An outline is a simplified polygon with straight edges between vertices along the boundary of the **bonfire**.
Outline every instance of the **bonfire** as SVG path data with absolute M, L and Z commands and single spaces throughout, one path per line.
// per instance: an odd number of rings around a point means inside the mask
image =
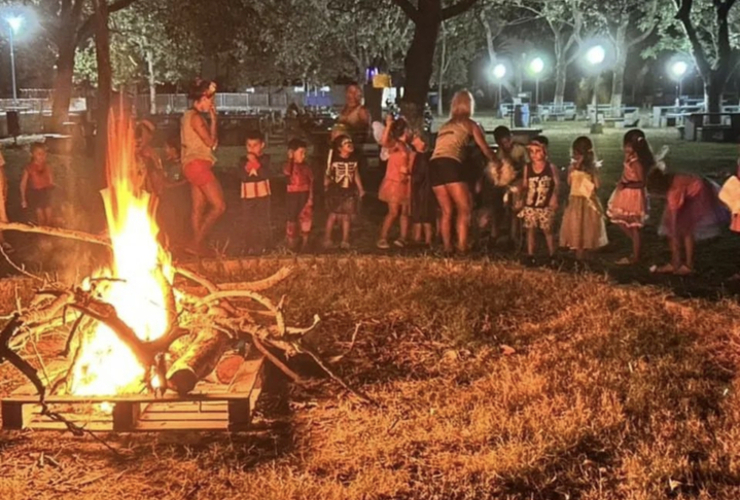
M 370 401 L 366 396 L 355 391 L 331 370 L 301 339 L 320 322 L 316 315 L 313 324 L 305 328 L 286 327 L 282 298 L 277 304 L 261 293 L 289 276 L 291 269 L 285 268 L 259 282 L 216 284 L 192 271 L 175 265 L 169 252 L 161 245 L 154 213 L 156 204 L 142 187 L 135 160 L 133 127 L 130 119 L 123 114 L 111 116 L 109 127 L 109 151 L 107 165 L 108 188 L 102 191 L 108 226 L 108 236 L 104 237 L 67 230 L 10 223 L 0 225 L 0 229 L 42 233 L 104 245 L 110 248 L 110 262 L 73 287 L 44 282 L 32 306 L 19 309 L 0 334 L 0 361 L 5 358 L 21 370 L 33 383 L 43 406 L 46 396 L 63 394 L 82 397 L 148 393 L 163 394 L 170 389 L 182 395 L 193 390 L 199 381 L 213 372 L 221 357 L 239 341 L 246 340 L 298 384 L 304 381 L 274 354 L 275 349 L 289 355 L 306 352 L 334 379 L 365 401 Z M 28 338 L 63 329 L 67 337 L 63 353 L 66 366 L 55 375 L 45 374 L 45 380 L 15 352 Z M 267 323 L 258 321 L 240 304 L 245 301 L 258 304 L 263 309 L 258 316 L 270 318 Z

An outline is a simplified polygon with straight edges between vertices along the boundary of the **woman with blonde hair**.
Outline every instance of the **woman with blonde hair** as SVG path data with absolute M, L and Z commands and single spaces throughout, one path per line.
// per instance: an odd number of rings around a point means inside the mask
M 468 250 L 468 239 L 472 208 L 472 198 L 465 174 L 466 149 L 471 138 L 489 162 L 499 163 L 486 141 L 484 133 L 481 126 L 471 118 L 474 112 L 474 98 L 468 90 L 461 90 L 455 94 L 452 100 L 449 120 L 440 127 L 430 165 L 430 176 L 434 192 L 442 212 L 440 228 L 445 252 L 452 252 L 452 221 L 453 209 L 456 213 L 457 251 L 464 252 Z

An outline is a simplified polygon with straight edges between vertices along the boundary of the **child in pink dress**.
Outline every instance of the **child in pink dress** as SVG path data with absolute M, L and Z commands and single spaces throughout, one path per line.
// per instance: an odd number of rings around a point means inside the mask
M 641 249 L 641 230 L 648 216 L 648 200 L 645 185 L 645 175 L 655 164 L 655 160 L 644 133 L 638 129 L 633 129 L 626 133 L 623 140 L 623 147 L 625 158 L 622 176 L 608 202 L 607 214 L 611 221 L 623 230 L 632 242 L 632 257 L 618 260 L 618 264 L 633 264 L 639 261 Z
M 390 114 L 386 120 L 386 125 L 381 142 L 384 147 L 388 148 L 389 152 L 386 174 L 381 184 L 378 197 L 388 204 L 388 212 L 383 222 L 377 247 L 381 249 L 389 249 L 388 234 L 394 222 L 399 218 L 400 230 L 400 237 L 393 244 L 399 247 L 406 246 L 408 235 L 410 210 L 411 180 L 410 162 L 411 158 L 408 143 L 408 127 L 406 121 L 402 118 L 395 120 Z
M 730 230 L 734 232 L 740 232 L 740 214 L 732 214 L 732 217 L 730 226 Z M 738 158 L 737 163 L 737 169 L 736 176 L 740 179 L 740 158 Z M 740 279 L 740 273 L 736 276 Z
M 694 258 L 694 245 L 696 240 L 708 239 L 719 235 L 722 227 L 729 219 L 729 215 L 718 199 L 718 187 L 708 180 L 691 174 L 669 174 L 658 168 L 654 168 L 648 176 L 647 186 L 651 195 L 666 197 L 666 207 L 658 233 L 669 237 L 672 258 L 670 263 L 656 269 L 657 272 L 687 275 L 693 272 Z M 681 259 L 682 245 L 685 252 L 685 259 Z

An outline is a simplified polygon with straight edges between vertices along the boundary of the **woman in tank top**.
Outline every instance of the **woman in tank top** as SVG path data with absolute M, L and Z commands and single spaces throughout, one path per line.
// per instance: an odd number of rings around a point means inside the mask
M 467 251 L 469 228 L 472 210 L 472 198 L 464 172 L 465 152 L 471 136 L 489 162 L 499 163 L 486 142 L 484 133 L 480 125 L 471 119 L 474 109 L 474 100 L 472 94 L 465 89 L 454 94 L 451 105 L 450 119 L 440 127 L 430 165 L 430 176 L 434 192 L 442 212 L 440 228 L 445 252 L 452 252 L 452 213 L 456 210 L 457 249 L 461 252 Z
M 364 142 L 367 138 L 371 122 L 369 113 L 367 109 L 362 103 L 362 91 L 358 85 L 352 84 L 347 87 L 346 92 L 346 103 L 339 116 L 337 123 L 344 126 L 347 132 L 354 137 L 355 141 Z
M 181 123 L 181 158 L 184 175 L 191 185 L 192 203 L 191 219 L 194 239 L 191 253 L 202 254 L 206 252 L 204 241 L 213 226 L 225 211 L 225 205 L 222 189 L 212 170 L 215 160 L 213 152 L 217 145 L 217 116 L 214 104 L 215 84 L 208 81 L 197 80 L 191 89 L 190 96 L 193 102 L 192 108 L 183 115 Z M 209 113 L 209 123 L 205 120 L 201 113 Z

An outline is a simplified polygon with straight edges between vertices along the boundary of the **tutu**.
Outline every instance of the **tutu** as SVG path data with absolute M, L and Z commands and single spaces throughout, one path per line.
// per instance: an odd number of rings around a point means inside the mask
M 587 250 L 600 248 L 608 244 L 602 209 L 596 197 L 588 198 L 581 196 L 571 196 L 564 212 L 560 230 L 559 242 L 561 246 L 573 249 L 581 248 Z
M 379 191 L 378 198 L 382 201 L 388 203 L 392 203 L 404 205 L 410 205 L 410 182 L 404 182 L 391 179 L 385 178 L 381 184 Z
M 685 178 L 689 176 L 681 176 L 683 181 L 691 183 L 684 186 L 686 193 L 683 198 L 683 202 L 676 208 L 666 207 L 659 230 L 660 235 L 671 237 L 682 238 L 692 235 L 695 240 L 703 240 L 715 237 L 719 235 L 723 226 L 729 222 L 729 212 L 723 207 L 718 198 L 719 187 L 707 179 L 695 178 Z M 671 219 L 675 216 L 676 220 L 675 229 L 671 227 Z
M 626 188 L 619 185 L 612 194 L 608 202 L 607 214 L 612 223 L 630 228 L 639 227 L 643 227 L 648 216 L 649 207 L 647 194 L 644 188 Z

